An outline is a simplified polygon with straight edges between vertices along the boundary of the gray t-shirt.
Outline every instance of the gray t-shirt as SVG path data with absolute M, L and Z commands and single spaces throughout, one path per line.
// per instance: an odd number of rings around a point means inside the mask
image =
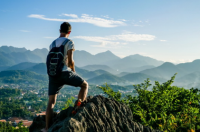
M 73 41 L 69 39 L 69 41 L 65 44 L 64 53 L 64 58 L 63 63 L 65 64 L 63 70 L 64 71 L 68 71 L 66 70 L 70 71 L 69 70 L 71 71 L 71 67 L 70 69 L 67 65 L 68 60 L 67 62 L 68 58 L 67 57 L 67 51 L 71 49 L 73 49 L 73 51 L 75 51 L 74 44 L 74 42 Z M 69 38 L 61 37 L 59 39 L 58 37 L 55 41 L 56 47 L 60 47 L 65 40 Z M 52 44 L 54 43 L 52 43 L 49 48 L 50 51 L 52 48 Z

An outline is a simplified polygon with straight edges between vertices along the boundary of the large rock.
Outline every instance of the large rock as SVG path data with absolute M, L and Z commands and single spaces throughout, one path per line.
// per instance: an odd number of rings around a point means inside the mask
M 133 116 L 131 111 L 127 106 L 116 101 L 111 99 L 106 98 L 102 96 L 94 96 L 96 97 L 89 96 L 86 101 L 86 104 L 78 110 L 78 111 L 75 115 L 71 115 L 72 109 L 74 108 L 70 107 L 68 109 L 64 110 L 57 114 L 54 114 L 54 122 L 49 129 L 48 132 L 160 132 L 157 130 L 153 130 L 148 127 L 142 125 L 133 121 Z M 45 127 L 45 116 L 39 116 L 34 118 L 33 123 L 30 127 L 30 132 L 39 132 L 40 130 L 41 129 Z

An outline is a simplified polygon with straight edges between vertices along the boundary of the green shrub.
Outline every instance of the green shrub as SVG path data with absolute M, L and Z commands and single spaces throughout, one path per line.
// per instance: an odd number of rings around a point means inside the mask
M 64 108 L 61 109 L 64 110 L 68 108 L 69 106 L 73 106 L 74 104 L 73 100 L 76 99 L 72 96 L 71 98 L 67 98 L 69 99 L 65 102 L 64 107 Z
M 7 122 L 0 122 L 0 132 L 29 132 L 29 128 L 28 128 L 22 125 L 24 124 L 20 122 L 21 123 L 17 123 L 19 124 L 15 127 L 13 127 L 11 123 Z
M 200 93 L 199 95 L 200 90 L 192 88 L 188 89 L 180 88 L 176 86 L 171 86 L 175 78 L 176 73 L 171 79 L 166 82 L 162 84 L 156 81 L 151 91 L 147 89 L 152 85 L 149 79 L 145 80 L 143 84 L 133 85 L 135 91 L 137 92 L 138 96 L 134 96 L 128 95 L 123 99 L 120 92 L 115 92 L 107 85 L 98 87 L 103 90 L 106 95 L 110 98 L 112 98 L 120 102 L 122 102 L 129 106 L 133 113 L 133 120 L 142 124 L 146 126 L 149 126 L 154 129 L 158 129 L 164 131 L 171 131 L 169 132 L 178 131 L 182 132 L 187 131 L 193 131 L 200 128 L 200 104 L 199 106 L 200 100 Z

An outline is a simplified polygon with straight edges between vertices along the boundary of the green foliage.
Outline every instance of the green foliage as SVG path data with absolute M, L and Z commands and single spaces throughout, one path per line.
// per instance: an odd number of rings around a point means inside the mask
M 21 123 L 17 123 L 19 124 L 15 127 L 13 127 L 11 123 L 7 122 L 0 122 L 0 132 L 29 132 L 29 129 L 26 127 L 22 125 L 24 124 Z
M 170 86 L 174 81 L 176 74 L 170 79 L 166 82 L 162 84 L 156 81 L 151 92 L 148 88 L 151 86 L 149 78 L 145 82 L 137 85 L 133 85 L 134 89 L 138 94 L 138 96 L 134 96 L 128 95 L 124 98 L 121 97 L 119 92 L 115 92 L 107 85 L 104 87 L 100 87 L 109 97 L 114 99 L 120 102 L 124 102 L 128 106 L 129 106 L 133 113 L 133 120 L 142 124 L 146 126 L 149 126 L 154 129 L 158 129 L 164 131 L 169 131 L 173 132 L 178 131 L 194 131 L 195 129 L 199 129 L 200 125 L 200 107 L 199 103 L 200 99 L 200 93 L 199 95 L 200 90 L 192 88 L 188 90 L 189 89 L 180 88 L 176 86 Z
M 14 117 L 12 116 L 23 117 L 30 116 L 30 111 L 28 111 L 26 105 L 23 101 L 23 100 L 16 99 L 16 97 L 8 97 L 10 96 L 4 98 L 0 98 L 0 119 L 3 118 Z
M 25 95 L 24 93 L 23 99 L 26 100 L 32 101 L 37 100 L 37 95 L 33 93 L 26 93 Z
M 42 83 L 47 83 L 47 79 L 48 80 L 46 75 L 41 75 L 34 72 L 29 71 L 17 70 L 9 70 L 7 71 L 1 71 L 0 74 L 0 82 L 3 83 L 9 84 L 12 83 L 16 84 L 23 83 L 36 84 L 40 83 L 44 84 Z
M 105 86 L 99 86 L 99 88 L 103 90 L 105 94 L 107 94 L 109 98 L 111 98 L 115 99 L 115 100 L 120 102 L 121 100 L 121 93 L 119 92 L 112 91 L 114 90 L 110 88 L 109 85 L 108 86 L 106 82 Z
M 65 107 L 61 109 L 64 110 L 68 108 L 69 106 L 73 106 L 74 105 L 73 100 L 76 99 L 72 96 L 69 98 L 68 99 L 65 103 L 64 106 Z
M 10 97 L 19 96 L 21 92 L 19 89 L 3 88 L 1 89 L 0 90 L 0 98 L 6 97 Z

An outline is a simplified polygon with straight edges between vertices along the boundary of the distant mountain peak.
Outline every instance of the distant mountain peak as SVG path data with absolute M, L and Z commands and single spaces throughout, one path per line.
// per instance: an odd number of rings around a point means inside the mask
M 150 58 L 151 57 L 141 55 L 139 54 L 133 54 L 135 55 L 130 55 L 123 58 L 142 58 L 140 57 L 144 58 L 146 57 Z
M 6 49 L 4 48 L 9 49 L 19 49 L 28 50 L 24 47 L 20 48 L 18 47 L 8 46 L 4 45 L 0 47 L 0 49 Z
M 107 51 L 99 53 L 98 53 L 94 56 L 105 55 L 111 55 L 117 57 L 118 58 L 120 57 L 118 57 L 113 53 L 109 50 L 107 50 Z
M 108 51 L 104 51 L 107 53 L 113 53 L 109 50 L 106 50 Z
M 159 67 L 171 67 L 174 66 L 172 67 L 176 66 L 176 65 L 170 62 L 166 62 L 164 63 Z
M 6 48 L 4 47 L 9 48 L 19 48 L 17 47 L 10 46 L 4 45 L 0 47 L 1 48 Z M 24 47 L 20 48 L 23 49 L 27 49 Z
M 107 51 L 99 53 L 95 54 L 97 55 L 102 54 L 111 54 L 115 55 L 109 50 L 107 50 Z
M 192 61 L 192 63 L 196 62 L 194 63 L 199 62 L 200 62 L 200 59 L 195 59 L 197 60 Z M 191 62 L 190 62 L 190 63 L 191 63 Z
M 92 55 L 92 54 L 87 51 L 83 50 L 75 50 L 75 52 L 79 52 L 80 54 L 80 52 L 85 53 Z
M 144 55 L 137 54 L 132 55 L 135 56 L 142 56 Z
M 166 62 L 161 65 L 176 65 L 170 62 Z

